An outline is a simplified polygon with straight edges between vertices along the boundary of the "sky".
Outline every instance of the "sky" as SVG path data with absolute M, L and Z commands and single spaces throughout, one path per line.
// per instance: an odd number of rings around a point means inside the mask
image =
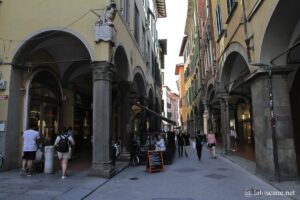
M 158 34 L 159 39 L 167 39 L 167 55 L 165 56 L 164 85 L 168 86 L 172 91 L 178 94 L 178 91 L 176 83 L 178 79 L 175 74 L 175 70 L 176 64 L 183 63 L 183 58 L 179 57 L 179 53 L 183 36 L 184 36 L 184 31 L 186 18 L 187 6 L 187 0 L 165 0 L 166 4 L 167 18 L 159 18 L 157 22 L 157 26 Z

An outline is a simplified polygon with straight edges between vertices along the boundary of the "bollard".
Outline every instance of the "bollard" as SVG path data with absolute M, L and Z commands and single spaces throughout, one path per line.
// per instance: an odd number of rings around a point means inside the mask
M 45 173 L 49 174 L 54 172 L 53 168 L 54 162 L 54 146 L 45 146 L 44 153 L 44 173 Z

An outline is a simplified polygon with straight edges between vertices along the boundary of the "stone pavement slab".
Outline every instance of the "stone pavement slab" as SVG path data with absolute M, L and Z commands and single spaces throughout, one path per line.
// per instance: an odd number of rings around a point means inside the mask
M 106 182 L 108 179 L 98 177 L 94 177 L 88 176 L 87 171 L 76 171 L 70 172 L 66 180 L 61 180 L 59 171 L 54 174 L 34 174 L 30 177 L 24 176 L 19 176 L 19 170 L 12 170 L 10 171 L 0 173 L 0 200 L 5 200 L 9 199 L 18 200 L 37 200 L 60 199 L 65 199 L 78 200 L 83 198 L 91 193 Z M 129 164 L 124 162 L 117 162 L 117 171 L 122 171 Z

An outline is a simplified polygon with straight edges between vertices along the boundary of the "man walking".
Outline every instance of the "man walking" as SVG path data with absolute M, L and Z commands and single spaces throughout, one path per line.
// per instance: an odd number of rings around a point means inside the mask
M 195 142 L 196 144 L 197 155 L 200 162 L 201 159 L 202 151 L 202 145 L 204 142 L 204 134 L 202 133 L 200 133 L 199 129 L 197 132 L 196 138 L 195 138 L 196 140 Z
M 35 161 L 37 146 L 37 141 L 40 137 L 39 132 L 35 130 L 36 126 L 33 124 L 31 124 L 29 129 L 23 132 L 23 158 L 21 175 L 25 175 L 27 173 L 28 176 L 31 176 L 32 170 L 32 163 L 34 159 Z

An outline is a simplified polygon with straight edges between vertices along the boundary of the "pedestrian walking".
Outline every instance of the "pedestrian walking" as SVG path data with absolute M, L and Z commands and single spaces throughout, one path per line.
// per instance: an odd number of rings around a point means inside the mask
M 24 175 L 31 176 L 32 172 L 32 164 L 36 157 L 37 145 L 37 141 L 40 137 L 40 135 L 38 131 L 36 131 L 36 126 L 35 124 L 31 124 L 29 129 L 23 132 L 23 136 L 22 134 L 23 140 L 23 154 L 22 158 L 23 158 L 22 164 L 21 175 Z
M 237 138 L 237 134 L 233 127 L 231 127 L 230 133 L 231 147 L 231 151 L 235 152 L 237 150 L 237 146 L 236 142 Z
M 208 135 L 207 138 L 208 145 L 210 153 L 212 157 L 210 158 L 216 158 L 215 145 L 216 147 L 216 141 L 215 134 L 211 131 L 213 130 L 210 130 Z
M 197 134 L 195 139 L 197 154 L 199 162 L 201 159 L 202 152 L 202 148 L 204 143 L 204 135 L 202 131 L 201 133 L 198 129 Z
M 190 136 L 188 132 L 187 131 L 184 135 L 184 152 L 186 157 L 190 157 L 188 155 L 188 149 L 190 145 Z
M 184 139 L 182 134 L 181 131 L 178 135 L 177 133 L 177 141 L 178 153 L 178 157 L 182 157 L 183 155 L 183 151 Z
M 62 174 L 61 178 L 64 179 L 66 178 L 66 172 L 68 164 L 68 161 L 71 157 L 71 150 L 73 145 L 74 147 L 75 143 L 73 137 L 68 134 L 68 129 L 65 127 L 64 127 L 60 135 L 57 136 L 54 144 L 56 148 L 58 156 L 61 166 Z

